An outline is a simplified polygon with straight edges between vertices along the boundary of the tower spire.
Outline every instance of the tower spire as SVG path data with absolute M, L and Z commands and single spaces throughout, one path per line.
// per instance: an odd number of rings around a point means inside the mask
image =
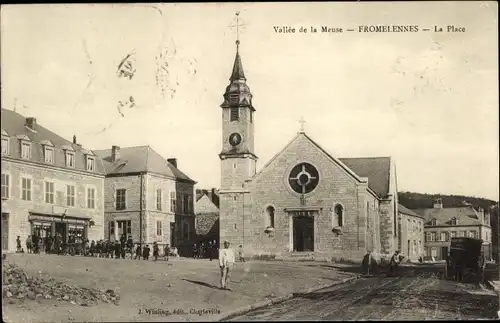
M 240 43 L 239 36 L 239 28 L 245 26 L 245 24 L 241 23 L 240 24 L 239 16 L 240 12 L 238 11 L 235 13 L 236 17 L 236 23 L 229 27 L 235 27 L 236 29 L 236 42 L 235 40 L 236 48 L 236 55 L 233 67 L 233 70 L 230 79 L 230 81 L 242 80 L 246 80 L 243 70 L 240 54 L 239 56 L 239 47 Z

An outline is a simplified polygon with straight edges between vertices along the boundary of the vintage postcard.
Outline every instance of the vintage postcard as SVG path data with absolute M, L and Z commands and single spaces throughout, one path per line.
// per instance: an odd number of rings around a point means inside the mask
M 55 4 L 1 5 L 1 189 L 2 315 L 6 322 L 256 321 L 312 320 L 454 320 L 499 318 L 499 113 L 498 2 L 488 1 L 390 2 Z

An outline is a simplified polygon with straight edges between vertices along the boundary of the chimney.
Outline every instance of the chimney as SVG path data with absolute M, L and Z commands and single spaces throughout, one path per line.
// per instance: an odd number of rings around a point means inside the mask
M 177 168 L 177 159 L 175 158 L 170 158 L 166 160 L 171 164 L 176 168 Z
M 73 135 L 73 144 L 77 144 L 76 135 Z
M 120 147 L 118 146 L 113 145 L 112 148 L 112 161 L 115 162 L 120 159 Z
M 439 208 L 439 209 L 443 208 L 442 200 L 443 199 L 439 198 L 437 199 L 436 199 L 434 203 L 433 208 Z
M 31 117 L 27 117 L 29 118 L 26 118 L 26 126 L 31 129 L 31 130 L 36 131 L 36 118 Z

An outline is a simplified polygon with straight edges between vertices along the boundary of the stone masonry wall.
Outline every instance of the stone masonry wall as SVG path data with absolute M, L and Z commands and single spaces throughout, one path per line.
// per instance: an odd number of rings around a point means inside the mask
M 132 175 L 134 176 L 108 177 L 105 180 L 105 234 L 106 239 L 114 240 L 115 237 L 119 238 L 116 231 L 114 237 L 109 235 L 109 227 L 110 221 L 124 221 L 131 220 L 131 225 L 132 237 L 135 242 L 140 243 L 140 206 L 141 180 L 140 175 Z M 123 210 L 116 210 L 116 189 L 126 189 L 126 208 Z M 143 239 L 145 239 L 145 225 L 143 222 Z M 145 188 L 146 178 L 143 178 L 143 184 Z M 143 221 L 145 221 L 145 212 L 143 212 Z
M 418 261 L 419 257 L 424 255 L 424 221 L 422 218 L 399 213 L 400 221 L 400 238 L 401 244 L 399 248 L 402 254 L 406 256 L 413 261 Z M 410 248 L 408 248 L 408 239 L 410 242 Z
M 52 214 L 55 206 L 61 213 L 67 208 L 66 215 L 71 216 L 91 217 L 95 224 L 87 230 L 89 239 L 101 239 L 104 234 L 104 203 L 103 196 L 104 176 L 86 174 L 47 166 L 42 167 L 32 164 L 1 160 L 1 166 L 2 174 L 8 174 L 10 178 L 10 199 L 3 201 L 2 212 L 9 212 L 8 251 L 15 251 L 17 235 L 20 237 L 24 249 L 27 236 L 31 234 L 31 227 L 28 219 L 29 211 Z M 25 201 L 21 199 L 21 175 L 32 179 L 32 201 Z M 76 189 L 75 207 L 66 206 L 66 184 L 75 185 Z M 54 182 L 54 204 L 45 203 L 45 181 Z M 87 187 L 95 188 L 95 209 L 87 208 Z
M 360 258 L 365 252 L 365 245 L 366 216 L 365 207 L 366 185 L 363 187 L 343 169 L 322 152 L 303 137 L 299 137 L 249 184 L 251 195 L 243 201 L 241 196 L 234 197 L 221 194 L 221 241 L 228 239 L 234 241 L 233 245 L 243 244 L 245 252 L 249 256 L 259 254 L 273 254 L 277 256 L 289 254 L 291 249 L 290 240 L 290 219 L 288 213 L 283 209 L 300 206 L 300 195 L 292 191 L 287 182 L 287 177 L 292 167 L 301 162 L 308 162 L 316 166 L 321 178 L 318 186 L 312 193 L 307 195 L 307 205 L 323 208 L 315 218 L 315 257 L 320 258 L 336 257 L 341 258 Z M 344 225 L 342 234 L 337 236 L 332 230 L 333 226 L 333 208 L 339 202 L 344 208 Z M 264 233 L 265 223 L 264 210 L 269 204 L 275 208 L 275 229 L 272 234 Z M 243 235 L 238 227 L 244 223 L 244 244 Z M 241 220 L 245 204 L 245 221 Z

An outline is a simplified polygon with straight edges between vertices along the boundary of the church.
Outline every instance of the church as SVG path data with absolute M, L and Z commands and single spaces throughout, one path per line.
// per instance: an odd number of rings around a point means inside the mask
M 302 129 L 289 143 L 258 171 L 256 150 L 254 144 L 254 128 L 256 110 L 252 103 L 252 94 L 247 84 L 239 51 L 239 41 L 236 40 L 237 49 L 229 85 L 225 91 L 222 106 L 222 150 L 219 155 L 221 164 L 220 213 L 220 242 L 229 241 L 235 250 L 241 245 L 246 258 L 337 260 L 360 260 L 368 250 L 377 254 L 388 255 L 394 252 L 404 238 L 399 237 L 397 184 L 394 160 L 390 157 L 344 158 L 333 156 L 325 150 Z

